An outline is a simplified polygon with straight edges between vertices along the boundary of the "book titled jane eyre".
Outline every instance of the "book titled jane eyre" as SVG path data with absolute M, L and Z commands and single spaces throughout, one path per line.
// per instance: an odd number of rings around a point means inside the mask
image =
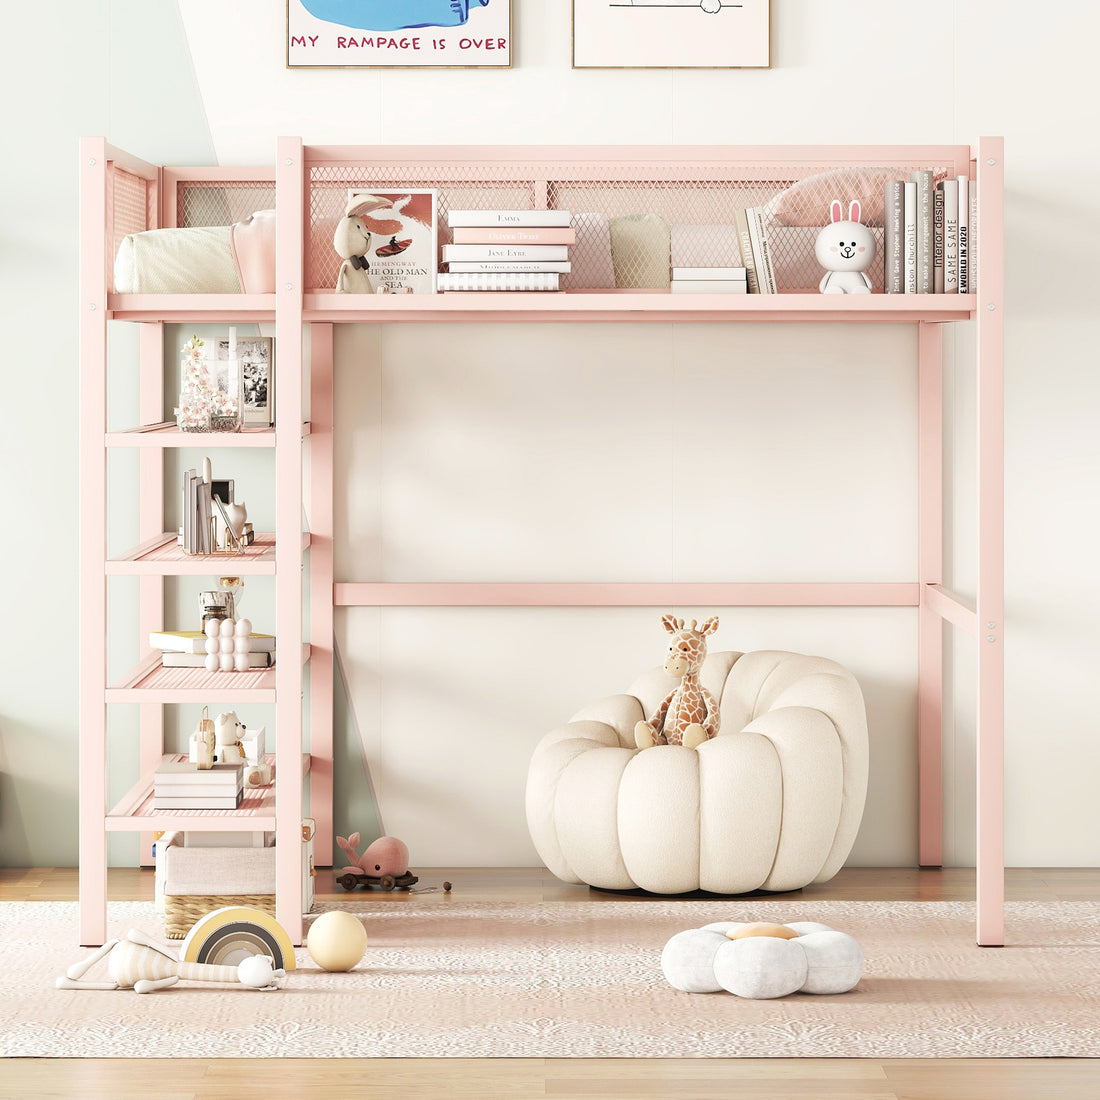
M 361 216 L 372 234 L 368 257 L 369 275 L 376 291 L 386 288 L 392 293 L 435 294 L 438 262 L 437 190 L 432 189 L 406 189 L 399 191 L 384 191 L 367 188 L 349 189 L 348 198 L 363 194 L 369 194 L 388 200 L 391 204 L 389 208 L 381 208 Z

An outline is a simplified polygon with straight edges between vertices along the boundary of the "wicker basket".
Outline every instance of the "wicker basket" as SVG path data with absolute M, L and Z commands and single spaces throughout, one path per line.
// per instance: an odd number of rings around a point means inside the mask
M 217 909 L 229 906 L 249 907 L 259 909 L 273 916 L 275 912 L 275 894 L 257 894 L 253 895 L 166 895 L 165 900 L 165 925 L 167 939 L 184 939 L 195 923 L 207 914 Z

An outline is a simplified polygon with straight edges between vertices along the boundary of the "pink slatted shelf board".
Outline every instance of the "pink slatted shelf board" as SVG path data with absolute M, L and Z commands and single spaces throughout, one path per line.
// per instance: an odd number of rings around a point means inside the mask
M 152 654 L 122 679 L 106 689 L 105 698 L 107 703 L 194 703 L 275 702 L 275 668 L 245 672 L 212 673 L 203 668 L 168 668 L 161 666 L 160 654 Z
M 241 575 L 275 575 L 275 535 L 268 533 L 257 534 L 255 541 L 239 554 L 188 555 L 177 545 L 177 535 L 165 533 L 157 538 L 141 545 L 119 557 L 110 559 L 106 564 L 107 575 L 170 575 L 207 576 L 213 573 L 229 572 Z
M 233 810 L 158 810 L 154 808 L 154 777 L 150 774 L 145 776 L 107 813 L 104 826 L 108 832 L 138 832 L 151 830 L 232 831 L 273 831 L 275 827 L 275 786 L 244 791 L 241 806 Z M 188 760 L 185 754 L 167 754 L 162 757 L 162 762 L 182 762 Z M 301 755 L 302 775 L 308 774 L 312 760 L 307 752 Z M 275 755 L 267 755 L 269 763 L 275 763 Z
M 660 322 L 690 321 L 859 322 L 897 323 L 962 321 L 971 319 L 977 302 L 974 295 L 826 295 L 803 293 L 783 293 L 772 295 L 675 295 L 662 291 L 577 291 L 562 292 L 452 293 L 429 295 L 341 295 L 319 292 L 305 295 L 304 318 L 307 322 L 395 322 L 534 321 L 538 322 L 617 321 Z
M 185 432 L 178 430 L 174 422 L 165 422 L 105 434 L 105 446 L 116 448 L 192 448 L 206 450 L 220 448 L 275 448 L 276 436 L 274 427 L 245 427 L 241 432 L 231 433 L 224 432 L 206 433 Z M 309 436 L 311 426 L 308 422 L 302 425 L 302 437 Z
M 247 323 L 272 322 L 275 318 L 275 295 L 215 294 L 109 294 L 107 300 L 108 318 L 115 320 L 176 322 L 191 321 L 238 322 Z

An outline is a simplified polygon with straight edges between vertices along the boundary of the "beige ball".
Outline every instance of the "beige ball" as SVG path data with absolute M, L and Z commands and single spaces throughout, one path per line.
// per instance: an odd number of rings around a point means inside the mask
M 323 914 L 312 923 L 307 936 L 307 949 L 314 962 L 324 970 L 332 972 L 343 972 L 354 968 L 364 955 L 368 940 L 366 929 L 358 918 L 348 912 L 332 911 Z

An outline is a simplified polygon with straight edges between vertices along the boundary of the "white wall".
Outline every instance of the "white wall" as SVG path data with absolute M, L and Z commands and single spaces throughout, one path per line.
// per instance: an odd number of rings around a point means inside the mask
M 285 71 L 281 5 L 261 0 L 179 0 L 185 39 L 166 29 L 154 56 L 190 49 L 195 82 L 143 79 L 144 105 L 128 93 L 143 62 L 132 45 L 111 51 L 113 79 L 95 84 L 75 117 L 119 143 L 150 159 L 201 160 L 188 123 L 195 87 L 219 163 L 268 162 L 276 135 L 296 132 L 312 143 L 957 142 L 1003 132 L 1007 151 L 1007 859 L 1015 865 L 1092 865 L 1100 860 L 1094 793 L 1100 768 L 1094 632 L 1099 600 L 1094 570 L 1097 386 L 1090 319 L 1097 292 L 1096 143 L 1084 139 L 1097 14 L 1077 3 L 1049 19 L 1019 19 L 991 0 L 931 0 L 916 21 L 904 6 L 856 0 L 817 4 L 773 0 L 773 69 L 766 71 L 570 71 L 568 0 L 515 0 L 516 66 L 512 71 Z M 423 327 L 340 330 L 338 353 L 340 579 L 912 579 L 915 568 L 915 351 L 913 334 L 902 328 L 655 327 Z M 655 611 L 360 610 L 339 614 L 338 633 L 386 827 L 409 840 L 418 862 L 504 864 L 535 860 L 522 820 L 522 782 L 531 745 L 585 700 L 617 689 L 656 658 L 661 641 Z M 850 665 L 865 685 L 872 725 L 872 793 L 853 859 L 864 864 L 909 864 L 915 859 L 915 615 L 907 610 L 723 610 L 719 643 L 729 648 L 784 647 L 828 654 Z M 5 682 L 0 712 L 0 769 L 15 750 L 19 763 L 1 798 L 0 862 L 62 862 L 76 850 L 39 827 L 9 856 L 10 799 L 25 809 L 59 763 L 65 780 L 51 787 L 63 818 L 72 821 L 75 695 L 47 691 L 49 676 Z M 956 586 L 972 591 L 972 332 L 947 336 Z M 74 599 L 73 560 L 62 539 L 75 495 L 75 449 L 18 424 L 15 443 L 52 477 L 58 517 L 47 558 L 58 576 L 45 604 L 62 617 Z M 973 705 L 963 690 L 946 733 L 947 862 L 972 861 Z M 355 731 L 339 730 L 337 826 L 372 826 Z M 50 58 L 85 65 L 79 46 L 170 6 L 100 2 Z M 76 320 L 37 290 L 22 293 L 19 330 L 62 325 L 70 364 Z M 4 237 L 28 252 L 27 210 L 42 210 L 30 185 L 0 209 Z M 18 148 L 54 158 L 60 189 L 71 199 L 71 161 L 56 155 L 57 135 L 27 124 Z M 14 54 L 13 88 L 35 80 L 41 59 Z M 969 676 L 974 644 L 964 636 L 953 652 L 952 674 Z M 695 428 L 707 423 L 724 430 L 701 450 Z M 695 487 L 688 462 L 704 463 L 707 481 Z

